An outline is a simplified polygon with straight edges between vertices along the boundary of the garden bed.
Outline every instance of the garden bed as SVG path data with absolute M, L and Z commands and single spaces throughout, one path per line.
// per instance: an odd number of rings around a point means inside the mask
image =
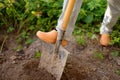
M 69 42 L 67 46 L 65 48 L 71 53 L 68 58 L 61 80 L 119 80 L 120 78 L 120 58 L 117 52 L 120 52 L 120 50 L 118 47 L 112 46 L 106 47 L 102 47 L 97 40 L 93 40 L 92 43 L 89 39 L 86 46 L 82 46 L 78 44 L 75 42 Z M 7 47 L 6 49 L 4 45 L 5 50 L 1 53 L 0 58 L 0 80 L 55 80 L 54 76 L 42 69 L 39 69 L 38 67 L 40 59 L 41 58 L 35 58 L 34 56 L 36 52 L 41 50 L 41 45 L 42 47 L 40 40 L 36 39 L 32 44 L 26 47 L 25 45 L 22 51 L 18 52 L 14 49 L 19 45 L 17 45 L 15 39 L 14 41 L 14 36 L 10 38 L 8 38 L 6 46 Z M 116 54 L 115 52 L 116 50 Z

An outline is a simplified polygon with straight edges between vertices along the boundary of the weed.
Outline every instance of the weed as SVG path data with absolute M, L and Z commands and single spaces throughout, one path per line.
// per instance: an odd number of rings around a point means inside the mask
M 77 36 L 75 37 L 77 42 L 78 43 L 84 46 L 85 46 L 86 42 L 85 36 L 83 35 L 79 36 Z
M 115 57 L 119 57 L 120 55 L 119 51 L 113 51 L 111 54 Z
M 34 40 L 30 38 L 28 38 L 25 43 L 27 45 L 31 44 Z
M 7 29 L 7 33 L 10 33 L 14 31 L 15 30 L 14 27 L 10 26 L 12 27 L 10 27 Z
M 119 26 L 120 28 L 119 22 L 118 20 L 118 22 L 113 29 L 113 31 L 111 35 L 110 34 L 111 40 L 110 44 L 112 45 L 116 44 L 116 45 L 120 46 L 120 31 Z
M 120 69 L 116 69 L 115 72 L 116 74 L 120 76 Z
M 40 58 L 41 56 L 41 52 L 39 51 L 37 51 L 34 56 L 34 58 Z
M 16 49 L 14 49 L 18 52 L 22 51 L 23 50 L 23 46 L 22 45 L 18 45 Z
M 102 60 L 104 59 L 104 55 L 99 51 L 95 51 L 94 54 L 94 58 Z
M 85 36 L 84 32 L 80 29 L 79 28 L 75 28 L 74 33 L 73 33 L 75 37 L 76 42 L 84 46 L 85 46 L 86 42 Z

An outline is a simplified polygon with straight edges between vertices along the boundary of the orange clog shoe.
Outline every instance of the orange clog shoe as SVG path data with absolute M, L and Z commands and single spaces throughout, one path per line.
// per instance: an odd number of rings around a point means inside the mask
M 104 46 L 108 46 L 110 43 L 110 38 L 109 34 L 101 34 L 100 43 L 100 44 Z
M 38 31 L 36 34 L 38 38 L 48 43 L 50 43 L 55 44 L 55 43 L 57 39 L 58 32 L 55 30 L 51 30 L 53 31 L 47 32 Z M 67 45 L 67 41 L 66 40 L 62 40 L 62 46 L 63 46 Z

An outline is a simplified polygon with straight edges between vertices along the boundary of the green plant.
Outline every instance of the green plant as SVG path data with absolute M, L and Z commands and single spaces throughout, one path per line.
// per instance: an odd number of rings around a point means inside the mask
M 111 34 L 110 33 L 111 40 L 110 44 L 113 45 L 115 44 L 116 45 L 120 46 L 120 34 L 119 30 L 120 32 L 119 26 L 120 28 L 119 22 L 118 20 L 118 22 L 113 28 L 113 30 Z
M 86 40 L 84 32 L 80 29 L 76 27 L 73 33 L 75 37 L 75 39 L 77 42 L 78 43 L 84 46 L 85 46 L 86 42 Z
M 37 51 L 34 56 L 34 58 L 40 58 L 41 56 L 41 52 L 39 51 Z
M 23 46 L 22 45 L 18 45 L 15 49 L 15 51 L 19 52 L 23 50 Z
M 113 51 L 111 54 L 115 57 L 119 57 L 120 55 L 119 51 Z
M 32 34 L 32 36 L 36 34 L 34 33 L 39 30 L 44 31 L 49 31 L 56 27 L 57 21 L 62 10 L 62 8 L 63 0 L 0 0 L 0 29 L 1 31 L 5 29 L 6 33 L 12 33 L 14 32 L 17 36 L 17 38 L 19 42 L 23 41 L 27 44 L 31 43 L 32 41 L 30 37 Z M 79 28 L 81 32 L 80 33 L 75 36 L 77 36 L 77 40 L 80 44 L 85 45 L 86 40 L 85 40 L 84 36 L 90 34 L 90 39 L 91 39 L 95 38 L 94 34 L 99 34 L 99 30 L 105 11 L 107 5 L 107 1 L 105 0 L 84 0 L 76 23 L 77 28 Z M 111 45 L 116 44 L 120 46 L 120 38 L 119 33 L 120 35 L 119 28 L 119 22 L 120 22 L 119 20 L 117 24 L 114 29 L 114 30 L 111 35 Z M 74 30 L 74 33 L 78 33 L 79 32 L 78 30 Z M 78 37 L 79 34 L 82 37 Z
M 115 73 L 120 76 L 120 69 L 115 69 Z
M 40 0 L 42 1 L 37 0 L 33 1 L 34 0 L 2 0 L 4 1 L 0 1 L 0 18 L 1 16 L 0 20 L 1 24 L 0 22 L 0 28 L 1 30 L 4 29 L 8 32 L 6 33 L 12 33 L 13 31 L 18 34 L 17 38 L 19 42 L 26 40 L 27 40 L 26 43 L 27 44 L 32 42 L 29 37 L 34 34 L 35 34 L 36 31 L 40 30 L 44 31 L 48 31 L 54 28 L 57 22 L 57 20 L 61 11 L 62 5 L 62 1 L 60 0 Z M 33 34 L 30 34 L 31 33 Z
M 34 40 L 30 38 L 28 38 L 25 43 L 27 45 L 31 44 Z
M 104 55 L 99 51 L 95 51 L 94 54 L 94 58 L 102 60 L 104 59 Z
M 14 27 L 10 26 L 12 27 L 10 27 L 7 29 L 7 33 L 10 33 L 14 31 L 15 30 Z
M 99 0 L 84 0 L 83 3 L 81 10 L 79 14 L 79 16 L 78 20 L 80 20 L 86 23 L 94 23 L 95 22 L 96 24 L 97 21 L 101 21 L 102 19 L 103 14 L 104 16 L 106 6 L 107 4 L 106 5 L 106 0 L 103 1 Z

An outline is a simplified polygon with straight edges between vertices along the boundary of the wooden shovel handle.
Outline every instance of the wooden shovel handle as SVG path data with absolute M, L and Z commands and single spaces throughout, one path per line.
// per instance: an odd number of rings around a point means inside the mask
M 69 0 L 67 5 L 66 10 L 64 14 L 62 26 L 61 30 L 62 29 L 64 31 L 65 31 L 68 25 L 70 18 L 71 15 L 73 10 L 74 6 L 76 0 Z

